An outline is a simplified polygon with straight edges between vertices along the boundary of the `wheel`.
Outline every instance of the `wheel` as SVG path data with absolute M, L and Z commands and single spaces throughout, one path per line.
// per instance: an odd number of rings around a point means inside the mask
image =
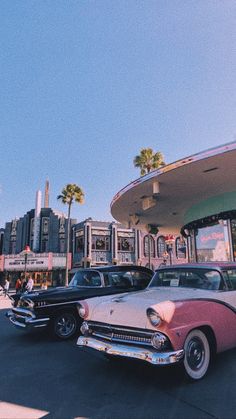
M 190 332 L 185 341 L 184 348 L 185 355 L 184 358 L 184 366 L 185 372 L 190 379 L 194 380 L 198 380 L 204 377 L 207 372 L 210 363 L 211 353 L 209 343 L 207 338 L 205 334 L 199 329 L 195 329 Z
M 60 312 L 55 318 L 53 324 L 53 328 L 55 336 L 60 339 L 65 340 L 73 337 L 75 334 L 78 328 L 78 321 L 76 315 L 72 312 Z

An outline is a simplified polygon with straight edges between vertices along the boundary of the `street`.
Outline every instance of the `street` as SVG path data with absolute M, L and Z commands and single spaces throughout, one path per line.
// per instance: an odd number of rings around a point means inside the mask
M 236 405 L 235 391 L 236 385 L 236 351 L 234 350 L 218 355 L 209 373 L 202 381 L 191 383 L 186 381 L 179 368 L 156 368 L 143 364 L 124 361 L 111 362 L 98 355 L 89 354 L 78 348 L 76 344 L 76 339 L 66 342 L 58 342 L 49 337 L 45 331 L 29 334 L 15 329 L 4 315 L 10 304 L 10 300 L 0 296 L 0 325 L 1 335 L 0 348 L 1 370 L 0 401 L 0 419 L 34 419 L 38 418 L 53 419 L 71 419 L 80 418 L 103 419 L 170 419 L 174 418 L 193 419 L 209 418 L 230 419 L 235 417 Z

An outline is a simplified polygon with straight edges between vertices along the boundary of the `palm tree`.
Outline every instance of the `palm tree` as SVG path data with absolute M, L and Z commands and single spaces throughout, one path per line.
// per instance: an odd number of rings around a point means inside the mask
M 80 187 L 75 184 L 67 184 L 63 189 L 60 195 L 56 196 L 59 201 L 60 199 L 63 204 L 67 204 L 68 206 L 68 217 L 67 232 L 67 236 L 66 241 L 67 239 L 66 254 L 66 270 L 65 281 L 65 285 L 68 286 L 68 257 L 69 253 L 70 233 L 70 221 L 71 207 L 74 201 L 80 204 L 83 204 L 84 200 L 84 193 Z
M 164 158 L 161 152 L 156 152 L 155 154 L 151 148 L 143 148 L 145 149 L 141 149 L 140 155 L 138 155 L 135 157 L 133 162 L 135 167 L 136 167 L 140 168 L 140 172 L 141 176 L 142 176 L 148 173 L 153 170 L 165 165 Z

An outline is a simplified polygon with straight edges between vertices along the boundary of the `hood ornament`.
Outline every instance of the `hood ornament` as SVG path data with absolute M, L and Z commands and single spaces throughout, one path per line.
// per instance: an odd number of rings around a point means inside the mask
M 124 297 L 122 296 L 120 297 L 116 297 L 111 300 L 112 302 L 116 302 L 119 303 L 123 301 Z

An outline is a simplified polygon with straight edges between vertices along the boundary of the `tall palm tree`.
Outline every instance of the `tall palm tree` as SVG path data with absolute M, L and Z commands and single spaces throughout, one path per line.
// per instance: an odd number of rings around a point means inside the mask
M 135 157 L 133 162 L 135 167 L 136 167 L 140 168 L 140 172 L 141 176 L 142 176 L 148 173 L 153 170 L 165 165 L 164 158 L 161 152 L 158 152 L 154 153 L 152 148 L 145 148 L 140 150 L 140 154 Z
M 66 241 L 67 239 L 66 254 L 66 270 L 65 281 L 65 285 L 68 286 L 68 258 L 69 254 L 70 234 L 70 229 L 71 207 L 74 201 L 75 202 L 81 204 L 83 204 L 84 200 L 84 193 L 80 187 L 75 184 L 67 184 L 62 190 L 61 194 L 57 196 L 57 199 L 61 201 L 63 204 L 67 204 L 68 206 L 68 217 L 67 232 L 67 236 Z

